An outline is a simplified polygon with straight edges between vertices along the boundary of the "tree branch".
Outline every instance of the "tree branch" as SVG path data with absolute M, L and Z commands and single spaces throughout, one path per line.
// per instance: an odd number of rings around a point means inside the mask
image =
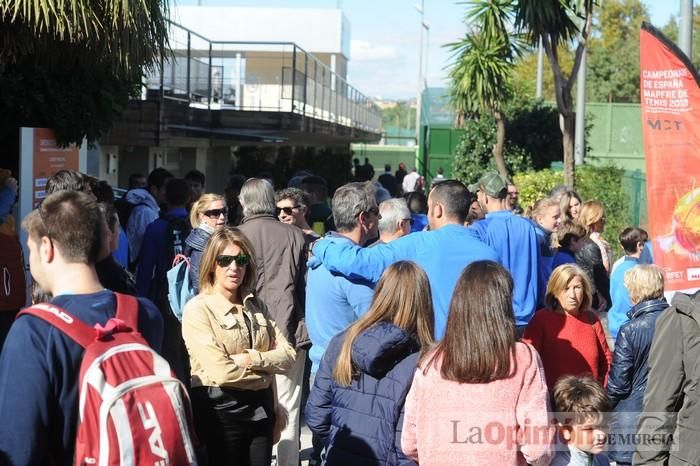
M 565 106 L 562 93 L 563 93 L 563 87 L 565 84 L 565 80 L 562 73 L 556 50 L 553 45 L 548 34 L 542 34 L 542 41 L 544 49 L 552 68 L 555 87 L 555 95 L 559 112 L 561 113 Z
M 584 53 L 588 44 L 589 33 L 592 26 L 592 5 L 589 5 L 588 1 L 587 4 L 586 18 L 583 26 L 581 30 L 581 36 L 576 51 L 574 63 L 569 77 L 566 83 L 567 88 L 571 88 L 578 74 L 582 59 Z

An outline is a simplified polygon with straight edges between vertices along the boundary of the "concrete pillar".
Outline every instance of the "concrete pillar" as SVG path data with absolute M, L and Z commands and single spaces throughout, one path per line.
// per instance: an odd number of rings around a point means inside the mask
M 162 147 L 149 147 L 149 172 L 154 169 L 160 167 L 166 168 L 167 158 L 167 149 Z
M 99 156 L 99 178 L 108 182 L 112 186 L 118 186 L 119 174 L 119 146 L 101 146 L 101 150 Z

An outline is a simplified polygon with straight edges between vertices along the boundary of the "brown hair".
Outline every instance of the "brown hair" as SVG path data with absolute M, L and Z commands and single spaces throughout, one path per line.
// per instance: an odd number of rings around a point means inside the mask
M 557 240 L 560 247 L 569 248 L 571 244 L 574 240 L 582 238 L 586 236 L 586 230 L 581 224 L 573 220 L 562 220 L 556 231 Z
M 572 218 L 569 213 L 571 200 L 574 198 L 578 200 L 581 205 L 583 202 L 580 196 L 574 190 L 570 190 L 563 193 L 559 199 L 560 208 L 561 212 L 562 219 L 571 220 L 578 220 Z
M 620 234 L 618 238 L 620 243 L 622 246 L 624 251 L 629 254 L 633 254 L 637 252 L 637 247 L 638 243 L 642 243 L 642 247 L 648 239 L 648 233 L 643 229 L 636 227 L 626 227 Z
M 370 309 L 357 321 L 348 328 L 333 373 L 333 377 L 339 385 L 348 386 L 357 372 L 356 368 L 352 361 L 352 347 L 356 337 L 372 326 L 381 322 L 390 322 L 414 336 L 423 350 L 433 343 L 434 319 L 430 286 L 426 273 L 414 263 L 409 261 L 399 261 L 387 268 L 376 286 Z
M 591 200 L 584 202 L 581 206 L 578 221 L 585 227 L 588 235 L 592 232 L 591 227 L 601 220 L 605 214 L 605 209 L 602 203 L 596 200 Z
M 582 282 L 583 290 L 583 299 L 579 309 L 580 312 L 585 311 L 590 309 L 592 302 L 592 288 L 588 276 L 579 266 L 572 264 L 563 264 L 554 269 L 547 284 L 546 293 L 544 300 L 545 306 L 552 310 L 560 312 L 564 312 L 562 307 L 558 300 L 557 296 L 563 291 L 565 291 L 569 283 L 576 277 L 580 277 Z
M 38 208 L 28 214 L 23 221 L 22 225 L 32 240 L 38 243 L 43 237 L 48 237 L 55 243 L 66 263 L 80 263 L 95 264 L 103 242 L 103 233 L 104 217 L 93 197 L 79 191 L 58 191 L 45 198 Z
M 226 205 L 224 197 L 217 194 L 207 193 L 201 195 L 198 200 L 194 202 L 191 208 L 190 215 L 190 224 L 192 228 L 196 228 L 200 223 L 199 219 L 199 215 L 207 211 L 212 204 L 217 201 L 221 201 L 224 202 L 224 208 Z
M 517 337 L 512 304 L 513 282 L 510 273 L 495 261 L 476 261 L 466 267 L 456 285 L 450 306 L 446 327 L 445 335 L 423 367 L 424 372 L 432 365 L 440 365 L 441 376 L 445 379 L 461 383 L 484 383 L 506 378 L 512 375 L 516 369 L 512 363 Z
M 566 375 L 558 379 L 553 390 L 553 395 L 555 410 L 558 414 L 560 424 L 566 426 L 579 425 L 593 420 L 597 422 L 603 415 L 611 409 L 611 403 L 606 392 L 597 380 L 587 375 L 582 376 Z
M 245 235 L 238 228 L 228 227 L 222 229 L 214 232 L 211 236 L 204 250 L 200 263 L 199 286 L 200 290 L 207 293 L 213 290 L 215 282 L 216 258 L 229 245 L 235 245 L 239 247 L 243 253 L 249 256 L 249 262 L 246 268 L 244 279 L 239 288 L 245 292 L 250 292 L 254 291 L 256 280 L 256 266 L 254 258 L 254 250 L 252 245 Z

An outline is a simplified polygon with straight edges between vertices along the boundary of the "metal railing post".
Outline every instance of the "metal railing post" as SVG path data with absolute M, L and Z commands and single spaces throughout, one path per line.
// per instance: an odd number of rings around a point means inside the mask
M 293 46 L 292 63 L 292 79 L 291 86 L 292 84 L 291 101 L 291 111 L 294 112 L 295 108 L 295 95 L 296 73 L 296 45 Z
M 306 115 L 306 106 L 307 96 L 308 74 L 308 54 L 304 53 L 304 82 L 303 105 L 303 114 Z
M 187 97 L 188 101 L 191 100 L 191 43 L 191 34 L 188 30 L 187 35 L 187 52 L 186 83 L 186 87 Z
M 209 42 L 208 61 L 208 108 L 211 109 L 212 93 L 212 41 Z

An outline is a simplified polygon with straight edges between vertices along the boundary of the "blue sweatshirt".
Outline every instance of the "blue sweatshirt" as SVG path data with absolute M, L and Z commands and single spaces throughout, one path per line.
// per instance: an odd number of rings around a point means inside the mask
M 366 280 L 357 278 L 351 280 L 337 274 L 331 273 L 314 255 L 307 264 L 308 271 L 306 285 L 306 327 L 313 346 L 309 351 L 309 357 L 312 362 L 311 373 L 316 373 L 324 353 L 331 339 L 344 330 L 355 321 L 369 309 L 373 296 L 373 285 Z M 324 241 L 331 243 L 351 246 L 356 244 L 346 237 L 336 234 L 330 233 Z
M 499 261 L 495 251 L 475 238 L 466 227 L 456 224 L 448 224 L 436 230 L 412 233 L 389 243 L 370 248 L 361 248 L 351 243 L 335 243 L 324 239 L 317 242 L 313 249 L 313 254 L 332 272 L 340 273 L 351 279 L 365 279 L 376 283 L 389 265 L 401 260 L 413 261 L 423 268 L 427 275 L 431 286 L 435 319 L 435 336 L 439 341 L 444 335 L 449 306 L 456 283 L 464 268 L 472 262 L 482 260 Z
M 155 299 L 153 281 L 154 277 L 164 277 L 166 272 L 171 268 L 172 264 L 168 263 L 171 255 L 168 251 L 168 218 L 188 218 L 188 214 L 185 208 L 176 208 L 168 211 L 166 215 L 150 224 L 146 229 L 143 238 L 138 268 L 136 278 L 136 285 L 139 296 Z M 186 238 L 182 238 L 183 246 L 183 251 Z
M 78 386 L 80 365 L 84 354 L 83 348 L 51 325 L 33 316 L 23 316 L 14 321 L 0 355 L 0 450 L 0 463 L 18 465 L 54 464 L 67 466 L 72 464 L 78 419 Z M 59 295 L 50 302 L 65 309 L 91 326 L 97 323 L 103 324 L 116 313 L 116 301 L 112 292 L 105 290 L 97 293 L 78 295 Z M 139 330 L 147 341 L 156 351 L 160 351 L 163 337 L 163 322 L 160 312 L 149 300 L 139 299 Z
M 632 303 L 627 289 L 624 285 L 624 279 L 625 273 L 639 263 L 639 259 L 634 257 L 625 256 L 624 259 L 613 271 L 610 278 L 610 292 L 612 303 L 608 313 L 608 327 L 612 337 L 615 339 L 620 328 L 628 319 L 627 313 L 632 307 Z
M 537 308 L 539 261 L 537 235 L 534 227 L 530 221 L 514 214 L 509 209 L 486 214 L 485 218 L 475 223 L 471 228 L 478 239 L 495 250 L 498 256 L 498 261 L 510 272 L 514 282 L 513 299 L 513 309 L 517 326 L 527 325 Z

